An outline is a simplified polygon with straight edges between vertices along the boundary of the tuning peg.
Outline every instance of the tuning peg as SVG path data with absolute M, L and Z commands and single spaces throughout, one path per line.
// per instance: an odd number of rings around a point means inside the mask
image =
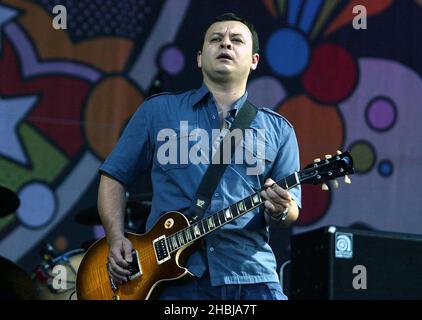
M 338 183 L 337 179 L 335 179 L 331 181 L 332 187 L 337 189 L 339 187 L 339 183 Z
M 332 158 L 332 155 L 329 154 L 324 156 L 326 157 L 324 158 L 328 159 Z
M 327 191 L 329 190 L 329 188 L 327 184 L 323 183 L 321 187 L 322 190 Z
M 319 158 L 315 158 L 314 161 L 314 163 L 320 162 L 322 160 Z
M 345 183 L 350 184 L 351 184 L 351 180 L 348 175 L 345 175 L 344 179 Z
M 343 153 L 339 150 L 337 150 L 336 153 L 338 155 L 342 154 Z

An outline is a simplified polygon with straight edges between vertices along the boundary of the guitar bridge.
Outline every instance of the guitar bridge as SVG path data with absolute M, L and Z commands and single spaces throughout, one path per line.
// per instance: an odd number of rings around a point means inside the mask
M 138 251 L 134 250 L 132 252 L 132 261 L 129 266 L 129 270 L 131 274 L 127 276 L 127 280 L 130 281 L 140 277 L 143 273 L 142 272 L 142 268 L 139 260 L 139 256 Z M 115 291 L 118 289 L 118 284 L 113 278 L 109 272 L 109 277 L 110 285 L 112 290 Z

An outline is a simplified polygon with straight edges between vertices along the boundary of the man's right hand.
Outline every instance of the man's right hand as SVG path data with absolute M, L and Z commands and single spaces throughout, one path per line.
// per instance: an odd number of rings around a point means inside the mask
M 130 271 L 127 269 L 132 261 L 132 257 L 131 253 L 133 249 L 132 244 L 128 238 L 122 237 L 123 238 L 112 239 L 109 243 L 110 249 L 108 257 L 108 270 L 114 281 L 120 284 L 127 282 L 127 278 L 130 274 Z

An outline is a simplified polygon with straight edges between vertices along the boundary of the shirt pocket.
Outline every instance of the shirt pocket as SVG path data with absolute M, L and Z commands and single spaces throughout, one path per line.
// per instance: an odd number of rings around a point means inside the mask
M 197 124 L 189 124 L 186 129 L 181 130 L 181 128 L 173 126 L 170 128 L 164 128 L 158 131 L 157 136 L 157 147 L 156 158 L 158 166 L 165 171 L 168 171 L 174 169 L 182 169 L 188 167 L 190 163 L 189 152 L 194 144 L 196 143 L 197 134 L 194 130 L 198 128 Z
M 264 181 L 271 170 L 278 152 L 271 145 L 266 142 L 260 146 L 255 146 L 242 140 L 242 141 L 239 147 L 236 151 L 232 167 L 240 177 L 252 187 L 255 191 L 260 190 Z M 238 158 L 236 159 L 236 152 L 243 152 L 243 157 L 237 154 Z M 238 160 L 240 159 L 244 162 Z

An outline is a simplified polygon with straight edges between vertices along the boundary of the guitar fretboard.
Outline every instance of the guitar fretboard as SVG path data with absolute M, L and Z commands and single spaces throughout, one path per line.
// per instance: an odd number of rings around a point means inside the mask
M 265 200 L 260 195 L 261 190 L 226 208 L 196 222 L 172 235 L 168 236 L 166 240 L 170 253 L 172 253 L 184 246 L 188 245 L 197 240 L 227 224 L 241 216 L 263 204 Z M 278 185 L 287 190 L 300 184 L 300 177 L 297 172 L 296 172 L 276 182 Z

